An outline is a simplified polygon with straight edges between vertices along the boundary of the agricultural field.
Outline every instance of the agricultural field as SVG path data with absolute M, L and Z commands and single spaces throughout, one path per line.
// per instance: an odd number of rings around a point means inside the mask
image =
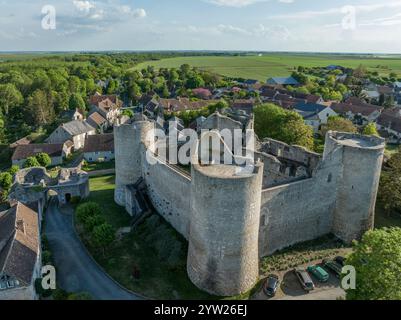
M 170 58 L 146 62 L 137 65 L 135 69 L 140 70 L 149 65 L 159 68 L 176 68 L 183 64 L 187 64 L 228 77 L 254 79 L 264 81 L 268 78 L 274 76 L 288 76 L 297 66 L 312 67 L 324 67 L 331 64 L 354 68 L 361 64 L 367 67 L 371 71 L 377 71 L 380 75 L 387 76 L 392 72 L 397 73 L 401 78 L 401 57 L 395 56 L 376 57 L 368 56 L 334 55 L 322 54 L 306 55 L 286 54 L 267 54 L 260 56 L 256 55 L 240 56 L 206 56 L 186 57 Z

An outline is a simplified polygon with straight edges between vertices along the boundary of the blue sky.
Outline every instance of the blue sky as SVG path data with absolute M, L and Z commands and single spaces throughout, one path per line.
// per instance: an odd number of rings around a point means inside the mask
M 365 52 L 401 53 L 401 43 L 398 39 L 401 34 L 401 0 L 351 0 L 347 1 L 307 0 L 45 0 L 0 0 L 0 51 L 9 51 L 120 50 L 242 50 L 267 51 Z M 56 11 L 56 29 L 46 30 L 42 29 L 42 9 L 44 5 L 53 5 Z

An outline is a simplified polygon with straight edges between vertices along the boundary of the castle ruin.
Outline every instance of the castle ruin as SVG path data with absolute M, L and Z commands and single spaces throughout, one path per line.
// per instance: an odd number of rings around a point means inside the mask
M 256 162 L 251 173 L 237 175 L 236 165 L 205 165 L 192 163 L 189 172 L 159 159 L 156 164 L 149 164 L 145 155 L 149 147 L 145 136 L 155 127 L 155 123 L 145 119 L 115 126 L 116 185 L 115 202 L 125 207 L 132 216 L 140 215 L 136 198 L 131 187 L 141 180 L 146 186 L 146 193 L 155 209 L 181 234 L 189 241 L 187 272 L 192 282 L 201 289 L 209 293 L 222 296 L 236 295 L 247 291 L 253 287 L 259 277 L 259 259 L 286 247 L 331 233 L 346 242 L 358 239 L 373 226 L 375 205 L 385 146 L 384 140 L 377 137 L 328 131 L 323 156 L 297 146 L 291 146 L 269 138 L 259 143 L 255 151 Z M 225 117 L 219 123 L 230 129 L 230 121 Z M 238 126 L 238 121 L 232 120 L 233 125 Z

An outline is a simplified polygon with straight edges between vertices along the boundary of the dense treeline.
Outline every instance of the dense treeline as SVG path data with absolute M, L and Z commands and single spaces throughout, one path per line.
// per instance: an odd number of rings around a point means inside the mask
M 61 122 L 60 116 L 64 111 L 78 108 L 85 111 L 88 107 L 88 97 L 96 92 L 107 94 L 119 94 L 127 106 L 137 102 L 142 95 L 152 93 L 165 98 L 176 95 L 190 96 L 190 89 L 204 86 L 213 87 L 224 85 L 224 81 L 214 74 L 195 69 L 186 64 L 177 69 L 162 69 L 157 71 L 151 67 L 139 71 L 134 69 L 135 65 L 143 61 L 175 56 L 179 53 L 131 53 L 109 54 L 76 54 L 33 56 L 27 59 L 2 59 L 0 66 L 0 144 L 7 144 L 27 135 L 37 132 L 48 132 Z

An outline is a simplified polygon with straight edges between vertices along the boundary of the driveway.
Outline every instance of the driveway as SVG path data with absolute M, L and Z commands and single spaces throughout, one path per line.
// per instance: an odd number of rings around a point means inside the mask
M 87 252 L 75 233 L 73 226 L 72 212 L 65 213 L 60 211 L 56 200 L 52 199 L 46 214 L 46 225 L 45 230 L 53 256 L 54 261 L 57 272 L 57 283 L 65 290 L 69 292 L 87 292 L 91 294 L 94 300 L 137 300 L 142 298 L 125 290 L 108 277 Z

